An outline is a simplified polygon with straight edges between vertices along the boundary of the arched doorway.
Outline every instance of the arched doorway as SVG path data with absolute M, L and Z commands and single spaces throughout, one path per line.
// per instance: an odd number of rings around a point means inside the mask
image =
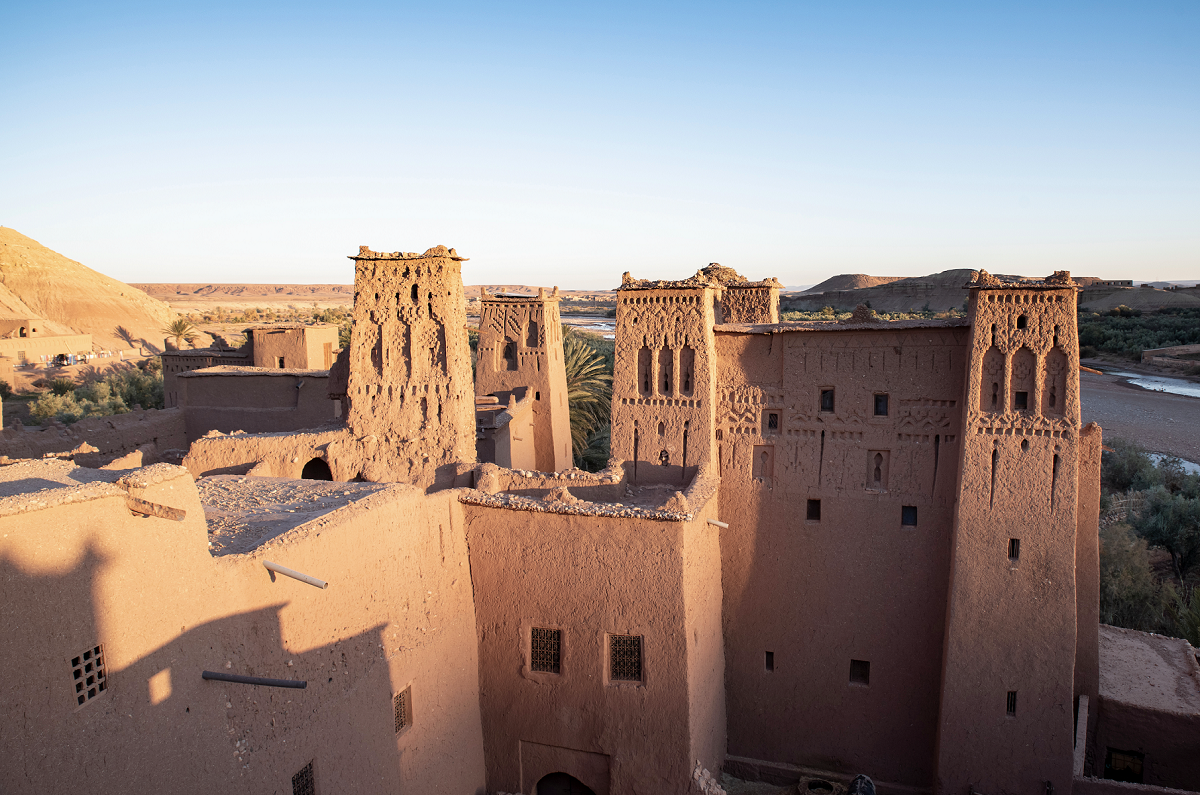
M 559 772 L 550 774 L 542 778 L 537 784 L 535 795 L 594 795 L 593 791 L 574 777 L 564 773 Z
M 307 479 L 331 481 L 333 480 L 330 468 L 327 462 L 320 458 L 314 458 L 305 464 L 302 470 L 301 479 Z

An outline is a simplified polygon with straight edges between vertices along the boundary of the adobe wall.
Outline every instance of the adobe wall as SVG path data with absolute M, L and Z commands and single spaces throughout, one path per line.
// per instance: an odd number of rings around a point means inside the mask
M 98 792 L 291 792 L 291 776 L 313 761 L 318 792 L 478 792 L 484 786 L 474 616 L 461 511 L 451 494 L 426 497 L 410 487 L 389 488 L 298 528 L 247 555 L 209 556 L 202 506 L 191 478 L 181 468 L 160 465 L 135 472 L 128 485 L 89 484 L 0 499 L 0 632 L 0 662 L 8 673 L 0 698 L 0 773 L 9 792 L 61 792 L 80 788 Z M 100 644 L 108 670 L 107 691 L 79 707 L 73 686 L 71 659 Z M 202 680 L 202 670 L 307 681 L 307 689 L 282 689 Z M 126 506 L 127 494 L 187 511 L 184 521 L 132 516 Z M 262 560 L 271 560 L 329 581 L 325 591 L 267 571 Z M 392 696 L 410 686 L 413 725 L 396 735 Z
M 167 409 L 181 406 L 181 388 L 178 378 L 183 373 L 214 366 L 220 364 L 239 366 L 249 365 L 253 362 L 243 349 L 236 351 L 218 351 L 211 349 L 199 349 L 191 351 L 176 351 L 168 350 L 160 355 L 164 385 L 164 405 Z
M 102 417 L 86 418 L 70 425 L 54 424 L 44 428 L 11 426 L 0 431 L 0 455 L 13 459 L 41 458 L 49 454 L 68 453 L 86 444 L 95 449 L 72 456 L 80 465 L 97 466 L 151 444 L 161 453 L 171 449 L 179 450 L 187 448 L 183 413 L 178 409 L 149 409 Z
M 355 438 L 373 437 L 370 465 L 364 473 L 369 480 L 409 482 L 431 489 L 453 486 L 458 463 L 475 461 L 474 396 L 460 268 L 461 257 L 440 245 L 419 255 L 414 253 L 376 253 L 362 246 L 356 257 L 354 328 L 350 347 L 348 393 L 350 400 L 348 424 Z
M 1004 286 L 982 271 L 970 291 L 969 371 L 963 399 L 966 409 L 961 452 L 941 699 L 936 792 L 957 792 L 970 785 L 981 791 L 1068 791 L 1072 785 L 1077 627 L 1076 560 L 1080 470 L 1078 359 L 1075 288 L 1068 279 Z M 1019 539 L 1019 556 L 1010 560 L 1010 540 Z M 1015 693 L 1011 712 L 1008 693 Z
M 534 468 L 546 472 L 560 471 L 572 467 L 570 426 L 559 302 L 558 296 L 546 296 L 543 289 L 536 298 L 485 297 L 482 303 L 475 380 L 475 395 L 486 395 L 527 386 L 533 399 Z
M 1077 632 L 1074 674 L 1074 691 L 1077 717 L 1079 696 L 1086 695 L 1090 704 L 1096 705 L 1099 692 L 1099 602 L 1100 598 L 1099 543 L 1100 482 L 1102 439 L 1102 429 L 1095 422 L 1081 428 L 1079 441 L 1078 496 L 1075 573 L 1077 614 L 1076 620 Z M 1095 732 L 1097 720 L 1095 708 L 1088 712 L 1088 736 Z
M 721 296 L 720 305 L 722 312 L 722 323 L 772 324 L 779 322 L 779 286 L 761 284 L 747 287 L 726 286 Z
M 544 512 L 533 518 L 526 512 L 468 504 L 464 506 L 477 604 L 480 686 L 489 791 L 532 793 L 541 776 L 561 770 L 577 777 L 598 795 L 638 792 L 689 793 L 691 772 L 698 759 L 706 769 L 719 770 L 723 757 L 723 651 L 720 630 L 720 568 L 718 530 L 701 516 L 683 522 Z M 643 682 L 611 682 L 608 678 L 608 633 L 643 636 Z M 534 672 L 530 658 L 530 636 L 533 626 L 562 630 L 561 673 Z
M 328 398 L 328 370 L 273 371 L 222 367 L 190 371 L 179 376 L 178 381 L 182 387 L 186 434 L 189 442 L 194 441 L 213 429 L 226 433 L 238 430 L 254 433 L 274 432 L 314 428 L 339 419 L 341 403 Z
M 957 461 L 962 442 L 961 397 L 965 376 L 967 328 L 961 325 L 909 322 L 858 326 L 831 323 L 783 324 L 754 334 L 719 325 L 715 339 L 717 364 L 716 455 L 720 473 L 720 519 L 731 526 L 721 532 L 730 755 L 847 773 L 869 772 L 876 782 L 925 787 L 932 783 Z M 866 685 L 849 681 L 852 659 L 871 664 Z M 875 416 L 875 394 L 887 394 L 887 414 Z M 903 525 L 902 507 L 917 508 L 916 526 Z M 821 392 L 833 390 L 832 411 L 822 411 Z M 820 500 L 819 519 L 808 519 L 808 500 Z M 773 670 L 767 669 L 766 652 L 772 652 Z M 881 455 L 877 484 L 875 455 Z
M 632 483 L 670 483 L 685 487 L 700 466 L 712 461 L 713 407 L 716 377 L 713 367 L 714 290 L 707 287 L 651 289 L 626 283 L 619 289 L 617 298 L 611 441 L 612 456 L 625 462 Z
M 329 324 L 292 327 L 260 327 L 249 329 L 253 339 L 252 347 L 253 367 L 284 369 L 329 369 L 333 362 L 333 351 L 339 347 L 339 330 L 337 326 Z M 283 359 L 282 368 L 278 362 Z
M 39 361 L 41 356 L 54 356 L 60 354 L 70 355 L 92 351 L 92 338 L 90 334 L 76 334 L 78 335 L 40 336 L 6 339 L 0 339 L 0 356 L 8 356 L 20 361 L 23 355 L 25 361 L 30 362 Z

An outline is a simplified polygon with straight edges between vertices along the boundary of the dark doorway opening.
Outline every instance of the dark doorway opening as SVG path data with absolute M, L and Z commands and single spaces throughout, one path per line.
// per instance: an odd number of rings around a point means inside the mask
M 305 464 L 302 470 L 301 478 L 306 479 L 332 481 L 333 479 L 330 468 L 327 462 L 320 458 L 314 458 Z
M 537 783 L 535 795 L 595 795 L 591 789 L 573 777 L 565 773 L 553 773 L 544 777 Z

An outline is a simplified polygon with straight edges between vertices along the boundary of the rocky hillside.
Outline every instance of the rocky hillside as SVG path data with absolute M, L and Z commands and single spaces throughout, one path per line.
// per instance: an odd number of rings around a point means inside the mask
M 839 291 L 854 290 L 878 286 L 901 280 L 905 277 L 881 277 L 862 274 L 841 274 L 828 279 L 803 291 L 802 295 Z
M 60 333 L 91 333 L 96 347 L 125 349 L 142 345 L 156 351 L 162 349 L 164 336 L 160 329 L 174 319 L 174 312 L 164 303 L 154 299 L 137 289 L 95 271 L 50 249 L 10 228 L 0 227 L 0 315 L 19 318 L 39 317 L 51 322 L 50 330 Z
M 852 310 L 858 305 L 868 303 L 875 311 L 892 312 L 917 312 L 927 308 L 933 311 L 945 311 L 951 308 L 961 308 L 967 297 L 966 284 L 973 279 L 975 272 L 968 269 L 956 269 L 921 277 L 899 279 L 856 289 L 837 289 L 816 293 L 811 291 L 795 296 L 781 297 L 781 310 L 819 311 L 828 305 L 842 312 Z M 837 281 L 862 278 L 853 275 L 835 277 L 823 283 L 846 283 Z

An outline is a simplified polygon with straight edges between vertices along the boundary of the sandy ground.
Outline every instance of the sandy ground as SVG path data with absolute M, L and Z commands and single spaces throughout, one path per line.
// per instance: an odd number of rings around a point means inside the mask
M 1194 462 L 1200 462 L 1200 399 L 1147 390 L 1128 384 L 1121 377 L 1081 372 L 1081 414 L 1084 423 L 1095 421 L 1103 427 L 1105 439 L 1117 437 L 1137 442 L 1149 451 L 1170 454 Z

